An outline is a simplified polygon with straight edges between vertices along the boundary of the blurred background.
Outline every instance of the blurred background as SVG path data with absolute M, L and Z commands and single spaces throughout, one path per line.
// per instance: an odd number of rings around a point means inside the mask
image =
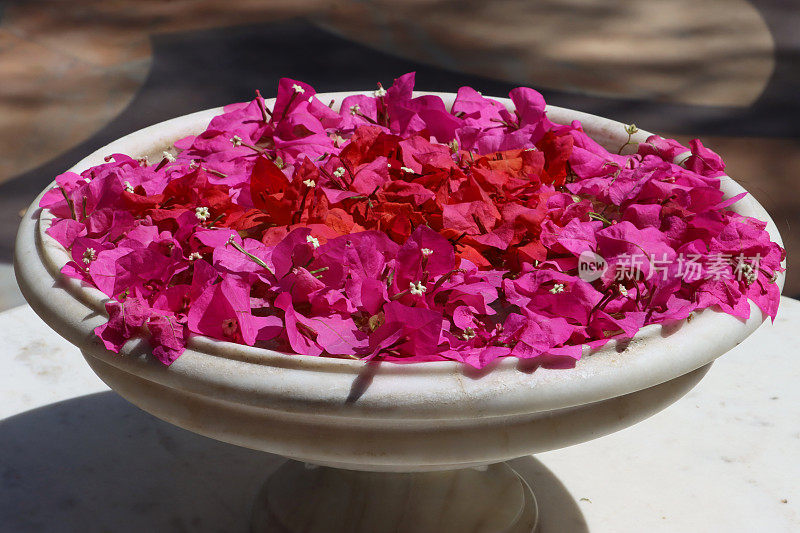
M 527 85 L 541 91 L 551 104 L 599 114 L 683 141 L 698 137 L 727 161 L 729 174 L 741 182 L 771 213 L 782 233 L 792 265 L 800 247 L 800 189 L 796 180 L 800 177 L 800 11 L 793 3 L 777 0 L 727 0 L 723 2 L 605 0 L 478 1 L 396 0 L 174 0 L 170 1 L 132 0 L 0 0 L 0 310 L 23 303 L 15 284 L 11 265 L 14 237 L 22 211 L 52 179 L 92 151 L 121 136 L 151 124 L 194 111 L 252 98 L 257 87 L 269 98 L 281 76 L 299 78 L 324 91 L 373 88 L 377 80 L 389 85 L 394 77 L 415 69 L 418 89 L 452 91 L 467 83 L 487 95 L 504 96 L 514 86 Z M 785 294 L 800 297 L 800 270 L 789 268 Z

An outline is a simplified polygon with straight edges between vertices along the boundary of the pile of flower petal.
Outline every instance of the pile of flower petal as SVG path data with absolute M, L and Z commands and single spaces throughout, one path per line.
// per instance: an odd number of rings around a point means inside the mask
M 158 163 L 117 153 L 82 174 L 63 173 L 39 203 L 56 217 L 48 231 L 73 257 L 61 271 L 106 293 L 109 320 L 95 331 L 108 349 L 116 352 L 132 337 L 148 336 L 157 359 L 170 365 L 184 350 L 192 334 L 297 354 L 404 362 L 456 360 L 481 368 L 500 357 L 534 358 L 544 364 L 561 365 L 580 358 L 582 345 L 598 346 L 612 338 L 631 337 L 645 324 L 684 319 L 696 310 L 711 307 L 744 318 L 749 314 L 748 298 L 774 319 L 779 299 L 775 278 L 785 251 L 769 239 L 764 223 L 732 212 L 720 189 L 723 161 L 695 140 L 689 148 L 653 135 L 630 156 L 607 151 L 587 136 L 578 122 L 559 126 L 548 120 L 542 95 L 527 87 L 510 91 L 514 111 L 468 87 L 460 89 L 451 110 L 437 96 L 412 97 L 413 73 L 371 94 L 346 97 L 338 111 L 301 81 L 281 79 L 271 110 L 259 93 L 253 102 L 228 106 L 201 134 L 180 140 Z M 606 259 L 608 268 L 591 282 L 578 275 L 579 256 L 588 252 Z M 620 279 L 620 266 L 637 254 L 646 258 Z M 678 259 L 692 256 L 696 275 L 688 280 Z M 740 258 L 759 258 L 758 269 Z

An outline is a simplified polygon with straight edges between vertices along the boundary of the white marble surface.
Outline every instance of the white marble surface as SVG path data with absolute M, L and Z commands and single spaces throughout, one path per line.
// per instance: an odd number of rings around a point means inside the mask
M 27 306 L 0 313 L 0 531 L 247 531 L 250 504 L 267 475 L 281 464 L 281 458 L 220 443 L 171 426 L 127 404 L 94 376 L 77 349 L 53 333 Z M 696 389 L 666 410 L 626 430 L 587 443 L 510 462 L 534 489 L 540 508 L 540 532 L 713 531 L 800 531 L 800 388 L 800 365 L 796 353 L 800 342 L 800 302 L 784 298 L 776 325 L 767 325 L 717 362 Z

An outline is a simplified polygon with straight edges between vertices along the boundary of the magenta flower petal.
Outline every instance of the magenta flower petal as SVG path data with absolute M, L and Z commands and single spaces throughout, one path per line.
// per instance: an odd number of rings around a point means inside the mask
M 163 315 L 159 314 L 151 317 L 148 323 L 148 328 L 152 336 L 151 341 L 153 345 L 153 355 L 165 365 L 170 365 L 185 351 L 188 340 L 188 331 L 185 323 L 181 322 L 173 315 Z
M 291 347 L 296 353 L 305 355 L 318 356 L 323 352 L 323 348 L 313 339 L 318 336 L 319 332 L 311 326 L 306 325 L 301 315 L 295 311 L 291 301 L 291 296 L 287 293 L 282 293 L 275 301 L 275 306 L 284 311 L 284 321 L 286 334 Z
M 435 354 L 438 350 L 443 324 L 442 314 L 435 311 L 414 307 L 409 307 L 397 302 L 391 302 L 384 305 L 385 323 L 379 330 L 383 328 L 390 329 L 400 327 L 402 332 L 397 349 L 401 354 L 406 355 L 410 358 Z
M 106 311 L 109 315 L 109 321 L 95 328 L 94 332 L 101 340 L 107 349 L 117 353 L 127 341 L 141 334 L 141 329 L 150 315 L 150 311 L 145 302 L 136 298 L 128 298 L 122 303 L 111 300 L 105 303 Z

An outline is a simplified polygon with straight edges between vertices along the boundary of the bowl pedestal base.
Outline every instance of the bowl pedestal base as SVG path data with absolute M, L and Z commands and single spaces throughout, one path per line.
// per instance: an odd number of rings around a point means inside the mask
M 269 477 L 254 504 L 251 529 L 255 533 L 269 532 L 274 533 L 447 533 L 453 532 L 530 533 L 536 528 L 538 510 L 533 494 L 525 481 L 505 463 L 473 468 L 432 472 L 403 473 L 354 471 L 306 464 L 296 461 L 288 461 Z

